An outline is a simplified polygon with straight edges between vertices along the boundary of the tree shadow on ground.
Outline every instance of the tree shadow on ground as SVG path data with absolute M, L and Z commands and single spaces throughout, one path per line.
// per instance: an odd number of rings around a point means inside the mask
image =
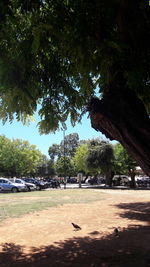
M 127 218 L 129 219 L 141 221 L 146 222 L 150 225 L 150 202 L 138 202 L 134 203 L 121 203 L 117 205 L 114 205 L 118 208 L 122 210 L 120 214 L 119 212 L 119 216 L 123 218 Z
M 99 237 L 98 238 L 99 232 L 97 231 L 94 232 L 94 239 L 91 232 L 88 234 L 92 236 L 87 236 L 83 238 L 77 237 L 63 241 L 64 242 L 58 242 L 53 245 L 45 246 L 37 248 L 33 247 L 31 248 L 31 252 L 27 254 L 23 253 L 24 248 L 18 245 L 10 243 L 6 243 L 2 245 L 2 251 L 0 254 L 0 266 L 3 267 L 42 267 L 46 266 L 55 267 L 65 267 L 69 266 L 74 267 L 125 267 L 135 266 L 143 267 L 150 266 L 150 251 L 149 247 L 150 239 L 149 235 L 150 231 L 150 227 L 146 226 L 135 225 L 130 229 L 119 232 L 119 237 L 115 237 L 113 233 L 107 236 Z
M 125 229 L 119 229 L 119 235 L 117 238 L 114 234 L 102 235 L 103 233 L 99 232 L 100 229 L 96 229 L 83 238 L 84 237 L 76 237 L 57 242 L 53 245 L 38 247 L 32 247 L 30 252 L 24 252 L 26 248 L 13 243 L 6 243 L 1 245 L 0 262 L 0 266 L 5 267 L 69 267 L 67 266 L 76 267 L 146 267 L 150 266 L 150 250 L 149 246 L 150 242 L 150 202 L 145 203 L 141 202 L 137 203 L 121 203 L 117 205 L 120 217 L 125 218 L 133 219 L 133 224 L 131 224 Z M 146 223 L 146 225 L 140 225 L 140 221 Z

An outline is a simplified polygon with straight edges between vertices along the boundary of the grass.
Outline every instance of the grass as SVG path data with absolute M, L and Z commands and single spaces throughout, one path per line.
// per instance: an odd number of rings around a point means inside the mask
M 77 190 L 73 189 L 69 189 L 65 190 L 57 190 L 43 191 L 39 191 L 20 193 L 13 194 L 11 193 L 5 194 L 7 193 L 0 194 L 0 222 L 7 218 L 18 217 L 19 217 L 28 213 L 47 209 L 51 207 L 56 207 L 60 205 L 69 204 L 87 203 L 101 200 L 107 198 L 107 193 L 101 193 L 97 190 L 86 189 L 81 189 Z

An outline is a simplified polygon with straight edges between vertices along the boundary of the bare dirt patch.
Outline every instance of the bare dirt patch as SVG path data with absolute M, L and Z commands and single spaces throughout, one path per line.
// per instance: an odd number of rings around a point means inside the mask
M 107 199 L 86 204 L 65 204 L 65 205 L 26 215 L 20 218 L 7 219 L 0 226 L 0 266 L 53 266 L 82 266 L 84 267 L 112 266 L 118 267 L 123 266 L 150 266 L 150 250 L 149 246 L 150 240 L 150 191 L 135 191 L 107 190 L 108 195 Z M 78 224 L 82 229 L 79 231 L 75 231 L 70 222 Z M 119 236 L 116 237 L 113 232 L 116 226 L 119 230 Z

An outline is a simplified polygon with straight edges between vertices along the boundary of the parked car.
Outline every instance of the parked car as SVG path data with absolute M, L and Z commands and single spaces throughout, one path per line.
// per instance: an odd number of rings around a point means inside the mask
M 26 191 L 27 189 L 26 185 L 25 184 L 21 184 L 15 183 L 6 178 L 0 178 L 0 185 L 1 191 L 12 192 L 14 193 L 22 191 Z
M 74 177 L 68 177 L 67 179 L 67 183 L 77 183 L 77 179 Z
M 46 183 L 46 187 L 49 188 L 56 188 L 60 187 L 60 183 L 57 179 L 51 178 L 47 178 L 49 179 L 45 179 L 44 182 Z
M 125 175 L 114 175 L 113 179 L 112 180 L 114 186 L 129 186 L 131 179 L 131 178 Z
M 30 183 L 31 183 L 35 184 L 36 188 L 36 190 L 40 190 L 48 188 L 47 187 L 45 182 L 38 180 L 34 178 L 22 178 L 25 182 Z
M 136 179 L 136 183 L 138 186 L 139 187 L 150 187 L 150 177 L 148 176 L 141 176 Z
M 52 178 L 46 178 L 42 181 L 45 183 L 46 188 L 50 188 L 52 184 Z
M 56 188 L 60 187 L 60 184 L 58 180 L 54 179 L 51 181 L 51 186 L 52 188 Z
M 23 180 L 23 179 L 18 178 L 14 178 L 12 179 L 11 180 L 11 181 L 17 183 L 17 184 L 21 184 L 26 185 L 27 191 L 36 190 L 36 185 L 34 183 L 30 183 Z
M 92 179 L 92 177 L 88 179 L 88 183 L 91 185 L 99 184 L 98 183 L 98 178 L 97 177 L 93 177 Z

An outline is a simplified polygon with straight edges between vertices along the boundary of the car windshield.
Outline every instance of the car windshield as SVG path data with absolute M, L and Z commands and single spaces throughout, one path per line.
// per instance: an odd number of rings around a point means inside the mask
M 15 182 L 16 183 L 24 183 L 20 180 L 16 179 Z

